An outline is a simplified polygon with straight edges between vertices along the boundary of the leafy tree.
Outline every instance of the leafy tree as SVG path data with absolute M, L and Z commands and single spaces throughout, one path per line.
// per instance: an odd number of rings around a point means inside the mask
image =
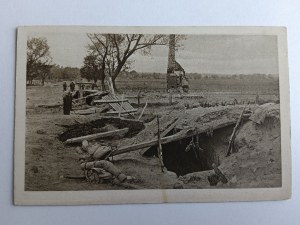
M 33 79 L 37 78 L 41 79 L 41 84 L 44 85 L 44 82 L 47 77 L 50 73 L 52 57 L 50 55 L 49 46 L 46 38 L 39 37 L 37 38 L 31 38 L 27 40 L 27 62 L 26 79 L 31 85 L 33 80 Z
M 88 80 L 92 80 L 96 83 L 100 76 L 101 71 L 100 73 L 99 63 L 97 63 L 97 56 L 96 56 L 92 54 L 88 54 L 84 59 L 84 63 L 83 67 L 80 68 L 80 74 L 82 78 L 86 78 Z
M 76 67 L 64 67 L 62 73 L 62 79 L 65 80 L 74 80 L 79 78 L 80 76 L 80 70 Z
M 59 65 L 55 64 L 51 67 L 50 74 L 48 77 L 48 79 L 61 80 L 72 80 L 79 79 L 80 77 L 80 72 L 79 68 L 75 67 L 63 67 Z

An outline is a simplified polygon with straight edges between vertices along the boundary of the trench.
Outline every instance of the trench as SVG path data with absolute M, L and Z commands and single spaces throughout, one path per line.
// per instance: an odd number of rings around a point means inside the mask
M 231 125 L 215 130 L 210 134 L 203 133 L 199 135 L 197 141 L 197 136 L 166 144 L 162 145 L 162 150 L 163 160 L 164 164 L 168 171 L 176 172 L 177 176 L 182 176 L 189 173 L 208 170 L 212 170 L 212 163 L 219 165 L 221 161 L 225 156 L 228 145 L 229 139 L 235 125 Z M 157 146 L 154 146 L 144 153 L 144 156 L 157 156 Z M 186 150 L 191 141 L 199 143 L 200 148 L 195 148 L 191 150 L 187 151 Z M 175 131 L 171 131 L 168 135 L 172 135 Z

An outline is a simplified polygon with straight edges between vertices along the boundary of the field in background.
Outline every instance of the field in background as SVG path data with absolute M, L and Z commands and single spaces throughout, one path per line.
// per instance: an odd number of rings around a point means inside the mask
M 186 74 L 189 80 L 190 90 L 193 92 L 236 92 L 247 93 L 270 94 L 279 94 L 279 80 L 278 76 L 272 75 L 257 74 L 251 75 L 212 75 L 190 74 Z M 128 89 L 155 90 L 165 90 L 167 85 L 166 82 L 166 74 L 149 74 L 143 73 L 134 75 L 130 74 L 122 74 L 118 77 L 116 81 L 120 89 Z

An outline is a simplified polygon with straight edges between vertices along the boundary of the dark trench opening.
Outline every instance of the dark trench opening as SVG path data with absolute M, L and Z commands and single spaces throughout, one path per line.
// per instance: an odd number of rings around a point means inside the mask
M 164 166 L 170 171 L 175 172 L 179 176 L 194 172 L 203 171 L 212 169 L 212 164 L 220 165 L 220 159 L 226 155 L 226 150 L 228 146 L 230 136 L 233 130 L 234 125 L 215 130 L 210 134 L 205 133 L 195 136 L 178 141 L 169 143 L 162 145 L 162 150 Z M 144 156 L 157 156 L 157 146 L 152 146 L 148 151 L 144 153 Z M 186 148 L 192 143 L 196 143 L 196 147 L 190 148 Z M 171 131 L 168 135 L 174 134 L 174 131 Z

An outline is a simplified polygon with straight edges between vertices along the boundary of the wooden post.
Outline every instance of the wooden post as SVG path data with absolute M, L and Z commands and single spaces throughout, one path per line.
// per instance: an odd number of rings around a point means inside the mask
M 139 120 L 140 120 L 143 114 L 145 109 L 146 109 L 148 103 L 147 100 L 145 105 L 146 106 L 144 106 L 142 111 L 138 119 Z
M 229 156 L 230 156 L 233 146 L 235 137 L 236 135 L 237 130 L 241 122 L 243 115 L 243 114 L 245 110 L 246 104 L 245 104 L 238 120 L 235 126 L 232 134 L 230 138 L 228 147 L 226 157 Z
M 172 104 L 172 100 L 173 96 L 171 90 L 167 91 L 169 92 L 169 104 L 171 105 Z
M 140 105 L 140 93 L 141 91 L 139 89 L 137 98 L 138 104 L 138 108 Z
M 157 146 L 159 160 L 160 162 L 162 172 L 164 172 L 164 166 L 163 162 L 162 149 L 161 141 L 160 132 L 160 128 L 159 117 L 157 114 L 157 118 L 158 132 L 158 148 Z

